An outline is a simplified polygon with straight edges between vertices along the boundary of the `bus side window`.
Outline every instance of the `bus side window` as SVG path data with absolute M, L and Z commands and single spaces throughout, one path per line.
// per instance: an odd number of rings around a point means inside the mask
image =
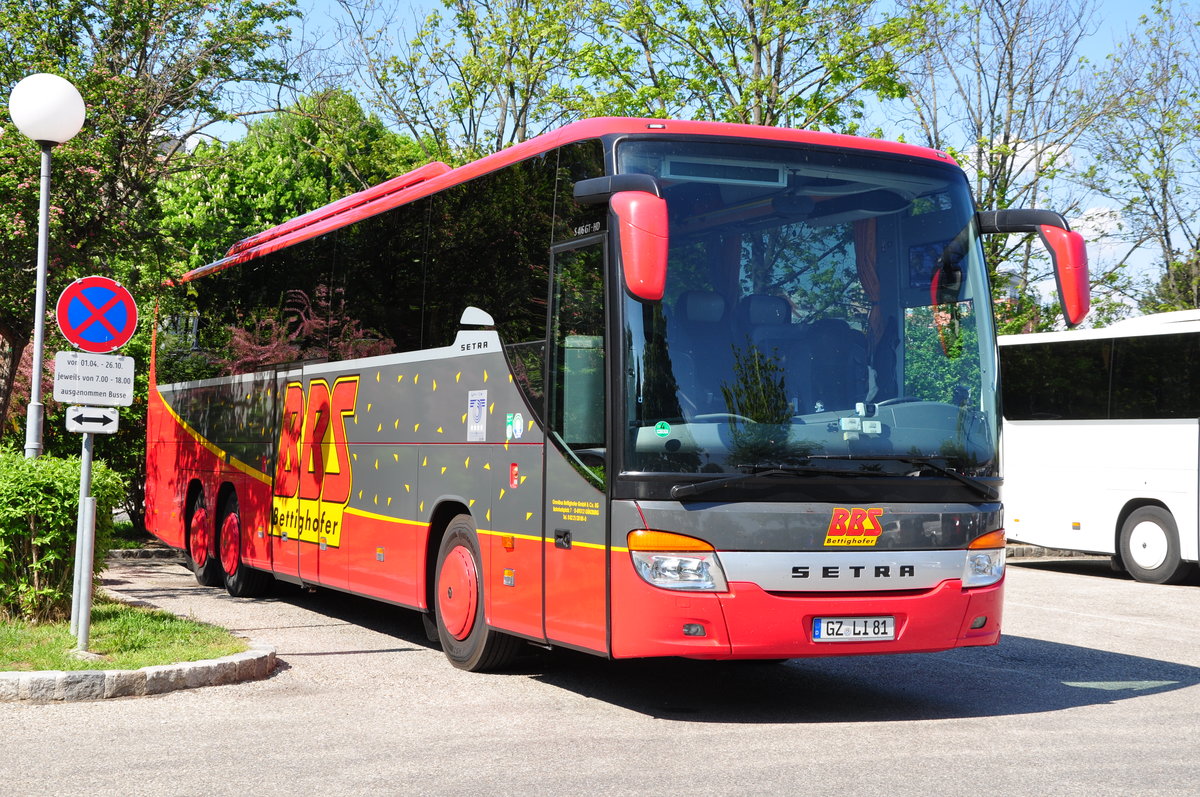
M 586 476 L 602 485 L 604 477 L 606 417 L 604 328 L 603 243 L 597 242 L 589 246 L 555 252 L 554 262 L 553 313 L 553 334 L 551 362 L 553 388 L 550 405 L 550 427 L 556 441 Z

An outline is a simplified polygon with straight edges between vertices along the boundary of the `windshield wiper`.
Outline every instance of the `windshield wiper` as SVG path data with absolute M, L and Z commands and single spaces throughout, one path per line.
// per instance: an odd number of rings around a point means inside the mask
M 935 472 L 940 475 L 953 479 L 970 488 L 982 497 L 996 501 L 999 497 L 999 491 L 989 484 L 937 463 L 934 457 L 926 457 L 911 455 L 871 455 L 859 458 L 845 458 L 851 461 L 866 460 L 895 461 L 923 467 Z
M 734 484 L 753 480 L 766 479 L 782 476 L 807 476 L 818 475 L 863 476 L 879 475 L 868 472 L 804 466 L 790 466 L 786 468 L 777 467 L 750 473 L 744 473 L 713 480 L 675 485 L 671 488 L 670 496 L 676 499 L 708 492 Z

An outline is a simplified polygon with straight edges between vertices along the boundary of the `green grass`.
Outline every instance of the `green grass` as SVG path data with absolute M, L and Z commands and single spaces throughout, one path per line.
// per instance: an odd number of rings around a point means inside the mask
M 114 523 L 112 537 L 110 543 L 112 549 L 134 549 L 143 547 L 154 538 L 148 533 L 134 531 L 133 523 L 126 521 Z
M 93 607 L 88 650 L 102 657 L 94 660 L 77 659 L 70 654 L 77 644 L 76 637 L 70 633 L 68 623 L 34 624 L 17 621 L 0 622 L 0 671 L 134 669 L 147 666 L 215 658 L 247 650 L 245 641 L 220 628 L 159 611 L 117 603 L 100 594 Z

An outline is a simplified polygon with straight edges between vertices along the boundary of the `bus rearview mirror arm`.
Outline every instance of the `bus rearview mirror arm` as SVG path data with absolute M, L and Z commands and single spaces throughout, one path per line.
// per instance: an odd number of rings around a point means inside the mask
M 1090 290 L 1085 239 L 1077 232 L 1071 231 L 1065 219 L 1059 214 L 1052 211 L 1032 209 L 1007 209 L 975 213 L 980 234 L 1037 233 L 1051 257 L 1060 300 L 1067 325 L 1073 328 L 1083 321 L 1090 308 Z

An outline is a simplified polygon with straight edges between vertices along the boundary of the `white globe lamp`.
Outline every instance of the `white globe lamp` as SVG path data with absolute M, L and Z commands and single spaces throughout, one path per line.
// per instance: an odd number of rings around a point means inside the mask
M 35 141 L 61 144 L 73 138 L 81 129 L 85 118 L 85 104 L 80 94 L 73 84 L 58 75 L 39 73 L 23 78 L 13 89 L 10 95 L 9 108 L 12 120 L 22 134 Z
M 52 147 L 70 140 L 81 130 L 85 117 L 85 104 L 79 92 L 70 82 L 59 76 L 46 73 L 39 73 L 25 77 L 12 89 L 9 101 L 9 111 L 13 122 L 22 134 L 38 143 L 41 148 L 41 176 L 31 388 L 27 416 L 25 453 L 27 458 L 37 457 L 42 451 L 43 406 L 41 400 L 47 262 L 49 231 L 48 227 L 51 160 Z

